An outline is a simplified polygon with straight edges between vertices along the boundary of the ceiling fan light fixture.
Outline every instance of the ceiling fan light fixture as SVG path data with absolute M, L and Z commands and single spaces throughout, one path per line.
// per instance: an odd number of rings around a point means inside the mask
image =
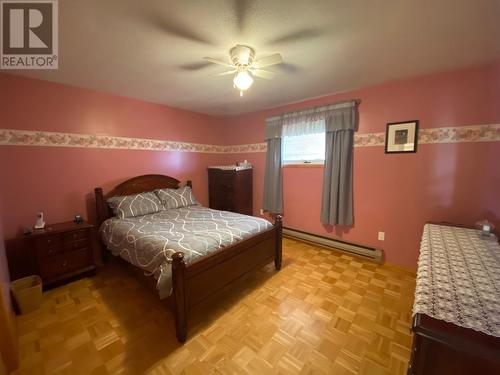
M 253 79 L 249 72 L 245 70 L 241 71 L 236 74 L 233 80 L 234 85 L 241 91 L 246 91 L 253 83 Z
M 283 57 L 278 52 L 255 60 L 255 50 L 249 46 L 243 45 L 235 45 L 229 52 L 231 63 L 221 60 L 209 57 L 204 57 L 205 60 L 212 63 L 224 66 L 231 69 L 231 70 L 215 74 L 217 76 L 222 76 L 236 73 L 233 79 L 233 87 L 239 90 L 241 96 L 243 96 L 243 92 L 249 89 L 253 83 L 254 77 L 262 78 L 268 80 L 272 79 L 275 75 L 274 72 L 265 70 L 262 68 L 283 63 Z

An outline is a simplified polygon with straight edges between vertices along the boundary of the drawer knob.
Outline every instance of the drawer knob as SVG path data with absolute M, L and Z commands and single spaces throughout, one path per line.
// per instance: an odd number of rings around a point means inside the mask
M 47 239 L 47 243 L 51 243 L 51 239 Z
M 52 249 L 48 249 L 48 254 L 53 254 L 54 250 Z
M 77 233 L 73 234 L 73 238 L 77 238 L 77 234 L 75 234 Z
M 66 267 L 68 264 L 67 260 L 66 262 L 65 260 L 62 264 L 62 267 Z

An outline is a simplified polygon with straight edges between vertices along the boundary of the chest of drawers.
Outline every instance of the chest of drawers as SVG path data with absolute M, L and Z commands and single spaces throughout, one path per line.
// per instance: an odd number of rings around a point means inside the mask
M 239 213 L 249 215 L 253 215 L 253 208 L 252 191 L 253 187 L 252 176 L 252 169 L 236 170 L 226 170 L 214 168 L 208 168 L 209 182 L 209 207 L 214 209 Z

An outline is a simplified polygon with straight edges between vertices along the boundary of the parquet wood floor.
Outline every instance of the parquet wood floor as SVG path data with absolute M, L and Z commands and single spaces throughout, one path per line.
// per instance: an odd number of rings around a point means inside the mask
M 269 374 L 405 374 L 410 353 L 411 334 L 410 326 L 415 277 L 412 273 L 385 265 L 381 265 L 285 238 L 282 270 L 276 273 L 271 265 L 253 273 L 197 309 L 187 343 L 181 347 L 175 340 L 172 314 L 151 290 L 147 289 L 119 264 L 110 263 L 100 270 L 96 276 L 79 280 L 45 293 L 41 309 L 33 313 L 18 317 L 21 368 L 15 374 L 61 373 L 74 374 L 176 374 L 180 373 L 193 374 Z

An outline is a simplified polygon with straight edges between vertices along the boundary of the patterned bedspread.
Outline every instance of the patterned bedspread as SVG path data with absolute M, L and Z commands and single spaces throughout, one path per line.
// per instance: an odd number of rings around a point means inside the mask
M 426 224 L 423 233 L 419 258 L 415 300 L 413 310 L 413 314 L 420 313 L 464 327 L 480 331 L 493 336 L 500 337 L 500 246 L 494 237 L 486 238 L 481 236 L 481 232 L 477 230 L 430 224 Z
M 182 251 L 185 255 L 185 260 L 188 264 L 197 259 L 228 245 L 272 227 L 272 224 L 265 219 L 223 211 L 214 210 L 198 206 L 189 206 L 181 208 L 166 210 L 142 216 L 121 219 L 111 218 L 105 221 L 100 228 L 100 232 L 106 246 L 114 255 L 119 256 L 158 279 L 157 288 L 160 294 L 160 298 L 166 298 L 171 292 L 171 256 L 178 251 Z

